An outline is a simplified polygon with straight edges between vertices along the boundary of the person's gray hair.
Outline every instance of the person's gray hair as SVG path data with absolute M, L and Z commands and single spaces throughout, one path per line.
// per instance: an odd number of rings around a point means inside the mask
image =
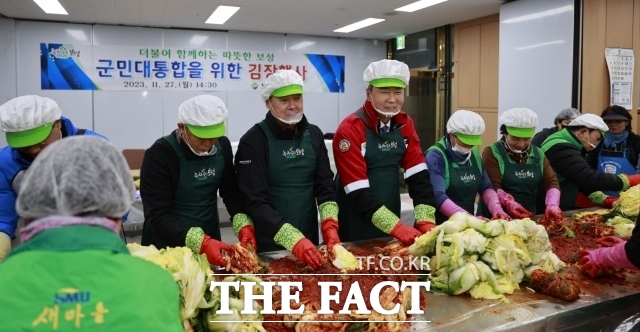
M 578 109 L 572 108 L 566 108 L 568 109 L 564 109 L 558 113 L 554 120 L 554 124 L 556 124 L 561 121 L 570 119 L 574 119 L 579 116 L 581 115 L 581 113 Z
M 55 215 L 64 216 L 93 216 L 119 219 L 128 211 L 135 197 L 134 184 L 126 161 L 123 155 L 113 144 L 102 138 L 95 136 L 74 136 L 59 140 L 43 150 L 28 169 L 19 191 L 16 208 L 21 217 L 31 220 Z

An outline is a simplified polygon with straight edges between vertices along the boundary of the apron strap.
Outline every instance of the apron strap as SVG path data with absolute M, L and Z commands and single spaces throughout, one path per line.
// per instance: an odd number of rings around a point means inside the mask
M 169 142 L 169 143 L 180 158 L 185 157 L 184 150 L 183 152 L 182 148 L 179 143 L 175 134 L 170 134 L 163 137 L 163 138 Z

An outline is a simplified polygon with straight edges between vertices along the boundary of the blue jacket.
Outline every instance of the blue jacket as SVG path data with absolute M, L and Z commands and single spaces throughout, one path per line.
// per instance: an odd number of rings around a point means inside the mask
M 9 146 L 6 146 L 0 149 L 0 232 L 6 233 L 11 238 L 14 236 L 19 218 L 15 207 L 17 195 L 13 187 L 13 182 L 20 171 L 28 169 L 32 161 L 24 158 L 19 151 Z M 62 137 L 75 136 L 79 129 L 75 127 L 68 118 L 61 117 L 62 133 Z M 86 129 L 84 135 L 98 136 L 107 139 L 107 138 L 93 131 Z

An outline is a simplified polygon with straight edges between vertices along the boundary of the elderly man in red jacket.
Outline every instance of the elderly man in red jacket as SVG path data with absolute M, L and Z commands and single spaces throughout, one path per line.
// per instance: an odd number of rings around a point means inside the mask
M 409 70 L 406 64 L 393 60 L 382 60 L 369 64 L 363 75 L 363 80 L 369 84 L 366 90 L 367 99 L 360 109 L 343 120 L 336 132 L 333 142 L 334 156 L 337 169 L 336 185 L 338 193 L 339 217 L 340 223 L 339 236 L 344 241 L 366 240 L 390 235 L 407 245 L 412 244 L 416 237 L 431 230 L 435 225 L 434 197 L 426 165 L 412 119 L 401 110 L 405 94 L 405 88 L 409 80 Z M 414 203 L 415 225 L 417 229 L 404 225 L 399 217 L 400 213 L 399 172 L 400 168 L 404 169 L 405 182 L 409 187 L 409 194 Z

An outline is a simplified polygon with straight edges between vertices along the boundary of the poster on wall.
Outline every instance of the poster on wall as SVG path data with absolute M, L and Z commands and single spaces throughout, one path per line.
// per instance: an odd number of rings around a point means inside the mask
M 70 44 L 40 43 L 41 76 L 41 90 L 145 90 L 166 91 L 189 90 L 212 91 L 249 91 L 261 89 L 262 81 L 277 70 L 284 69 L 294 70 L 302 76 L 305 86 L 305 92 L 326 93 L 344 93 L 345 57 L 341 55 L 228 50 L 133 47 L 129 46 L 77 45 Z
M 634 70 L 634 57 L 632 49 L 614 48 L 605 48 L 605 54 L 610 80 L 610 104 L 622 106 L 629 110 L 632 108 L 633 82 Z

